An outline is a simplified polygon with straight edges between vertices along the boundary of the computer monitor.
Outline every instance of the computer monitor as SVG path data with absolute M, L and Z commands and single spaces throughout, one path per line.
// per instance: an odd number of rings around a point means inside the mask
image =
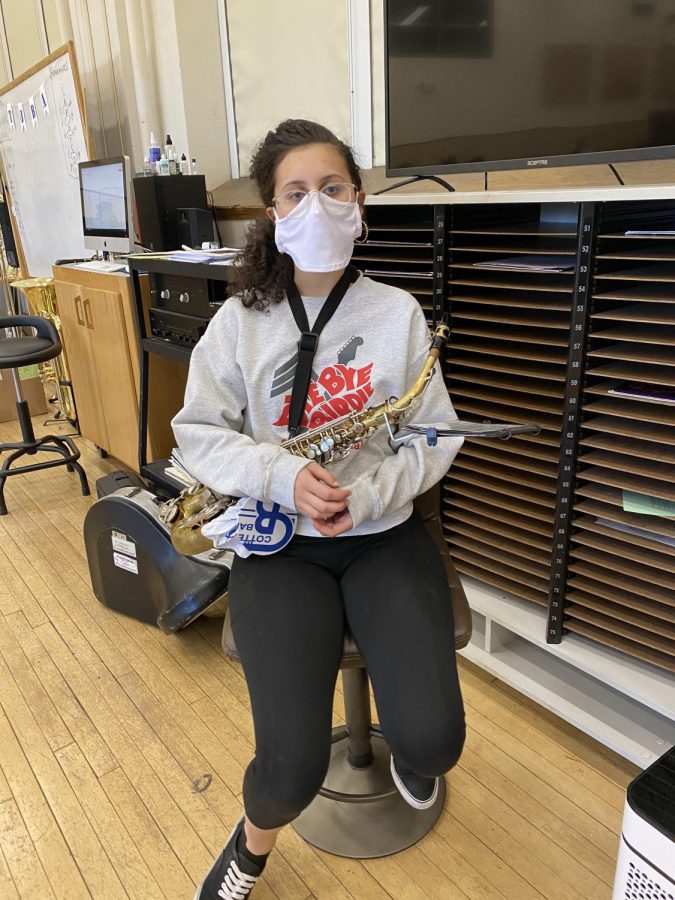
M 84 242 L 86 248 L 106 252 L 129 253 L 133 250 L 134 235 L 132 214 L 131 193 L 130 161 L 127 156 L 122 156 L 78 163 Z

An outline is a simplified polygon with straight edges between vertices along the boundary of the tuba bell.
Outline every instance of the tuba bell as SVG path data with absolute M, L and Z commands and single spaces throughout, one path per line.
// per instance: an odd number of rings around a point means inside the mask
M 38 364 L 42 382 L 54 385 L 59 408 L 62 414 L 75 427 L 77 423 L 77 415 L 66 353 L 62 343 L 62 349 L 60 354 L 51 360 Z M 25 295 L 31 313 L 49 319 L 54 325 L 61 338 L 61 322 L 56 303 L 56 296 L 53 278 L 46 278 L 28 278 L 12 282 L 11 287 L 15 288 Z

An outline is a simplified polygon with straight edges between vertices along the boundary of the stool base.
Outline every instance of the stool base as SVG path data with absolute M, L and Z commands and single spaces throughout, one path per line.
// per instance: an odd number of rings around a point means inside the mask
M 0 515 L 7 515 L 7 509 L 4 498 L 4 488 L 6 479 L 10 476 L 66 464 L 68 471 L 76 471 L 79 477 L 83 496 L 88 496 L 90 492 L 86 475 L 82 467 L 77 461 L 80 456 L 80 451 L 70 438 L 52 435 L 48 435 L 34 440 L 0 445 L 0 452 L 13 451 L 4 459 L 0 468 Z M 33 455 L 38 452 L 53 452 L 58 454 L 61 458 L 10 468 L 17 459 L 24 455 Z
M 375 858 L 394 854 L 416 843 L 433 828 L 442 811 L 445 797 L 445 780 L 441 777 L 437 801 L 428 810 L 416 810 L 405 802 L 394 785 L 390 771 L 390 751 L 377 726 L 371 729 L 373 761 L 368 767 L 355 769 L 349 764 L 347 756 L 349 739 L 347 729 L 343 726 L 333 730 L 333 743 L 329 770 L 320 793 L 309 806 L 291 825 L 310 844 L 335 855 L 359 859 Z M 352 799 L 346 802 L 336 799 L 333 791 L 340 796 L 349 795 Z

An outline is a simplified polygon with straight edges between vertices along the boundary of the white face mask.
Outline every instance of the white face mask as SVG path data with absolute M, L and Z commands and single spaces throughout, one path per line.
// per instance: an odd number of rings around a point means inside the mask
M 354 240 L 362 231 L 361 211 L 357 202 L 342 202 L 326 196 L 317 191 L 312 191 L 306 195 L 290 215 L 280 219 L 275 209 L 275 243 L 280 252 L 288 253 L 299 270 L 309 272 L 327 272 L 340 270 L 347 266 L 352 256 Z

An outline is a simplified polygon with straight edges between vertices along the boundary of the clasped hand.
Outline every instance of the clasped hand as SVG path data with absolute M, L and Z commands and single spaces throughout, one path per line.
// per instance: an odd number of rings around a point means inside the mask
M 296 510 L 301 514 L 309 516 L 315 529 L 324 536 L 333 537 L 353 529 L 353 521 L 348 509 L 348 498 L 351 492 L 340 488 L 336 479 L 316 462 L 312 462 L 300 471 L 296 478 L 294 489 L 294 498 Z

